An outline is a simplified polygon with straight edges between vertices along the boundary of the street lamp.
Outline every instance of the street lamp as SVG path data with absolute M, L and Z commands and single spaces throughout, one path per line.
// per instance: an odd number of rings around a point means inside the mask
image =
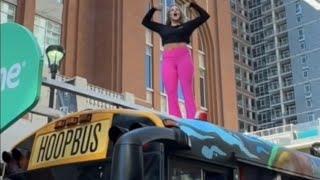
M 47 47 L 46 52 L 48 63 L 48 65 L 50 69 L 51 74 L 51 78 L 54 79 L 56 78 L 56 74 L 60 66 L 60 63 L 63 59 L 65 55 L 65 53 L 63 47 L 59 45 L 51 45 Z
M 56 75 L 60 66 L 60 63 L 63 59 L 65 55 L 65 52 L 62 46 L 58 45 L 49 45 L 46 50 L 46 54 L 48 62 L 48 67 L 49 65 L 51 75 L 51 79 L 56 79 Z M 51 108 L 53 108 L 54 96 L 54 88 L 52 87 L 50 87 L 49 106 Z M 50 119 L 49 120 L 50 122 Z

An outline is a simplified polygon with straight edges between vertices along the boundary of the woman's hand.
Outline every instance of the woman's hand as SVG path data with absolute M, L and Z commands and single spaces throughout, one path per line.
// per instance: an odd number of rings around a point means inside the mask
M 190 0 L 187 4 L 186 2 L 186 7 L 190 7 L 191 5 L 191 3 L 196 3 L 195 0 Z

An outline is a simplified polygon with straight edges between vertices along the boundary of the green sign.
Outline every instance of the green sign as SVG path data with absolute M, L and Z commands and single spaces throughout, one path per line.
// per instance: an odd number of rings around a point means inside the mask
M 1 107 L 0 122 L 1 120 L 0 132 L 2 132 L 22 116 L 35 106 L 39 98 L 42 74 L 42 64 L 43 62 L 40 48 L 34 36 L 27 28 L 15 23 L 6 23 L 0 25 L 1 43 L 1 92 Z

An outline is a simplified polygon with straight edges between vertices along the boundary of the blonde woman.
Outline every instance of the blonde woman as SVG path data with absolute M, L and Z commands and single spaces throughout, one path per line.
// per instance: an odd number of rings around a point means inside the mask
M 143 25 L 153 31 L 157 32 L 161 37 L 164 50 L 163 54 L 162 69 L 162 78 L 168 98 L 169 114 L 179 117 L 181 117 L 181 113 L 179 108 L 177 91 L 178 81 L 180 81 L 183 94 L 185 98 L 185 102 L 187 114 L 187 118 L 194 119 L 196 114 L 196 107 L 193 92 L 193 81 L 194 71 L 193 62 L 190 51 L 187 46 L 190 42 L 190 37 L 193 31 L 205 22 L 206 22 L 209 17 L 208 13 L 193 1 L 185 7 L 194 9 L 198 12 L 199 16 L 192 20 L 186 22 L 184 21 L 185 17 L 179 6 L 175 5 L 172 6 L 168 9 L 167 20 L 166 24 L 162 24 L 151 20 L 155 11 L 161 11 L 162 8 L 153 6 L 145 16 L 142 22 Z

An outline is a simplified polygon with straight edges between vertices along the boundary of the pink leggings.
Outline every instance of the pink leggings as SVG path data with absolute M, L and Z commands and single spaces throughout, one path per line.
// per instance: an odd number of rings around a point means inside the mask
M 163 55 L 162 68 L 162 78 L 167 95 L 168 96 L 169 114 L 179 117 L 181 117 L 181 113 L 179 108 L 177 88 L 178 88 L 178 80 L 179 80 L 185 100 L 185 104 L 187 113 L 187 118 L 193 119 L 195 116 L 196 108 L 193 91 L 193 77 L 194 69 L 191 55 L 189 49 L 186 47 L 179 47 L 181 48 L 176 48 L 172 50 L 168 50 L 164 51 Z

